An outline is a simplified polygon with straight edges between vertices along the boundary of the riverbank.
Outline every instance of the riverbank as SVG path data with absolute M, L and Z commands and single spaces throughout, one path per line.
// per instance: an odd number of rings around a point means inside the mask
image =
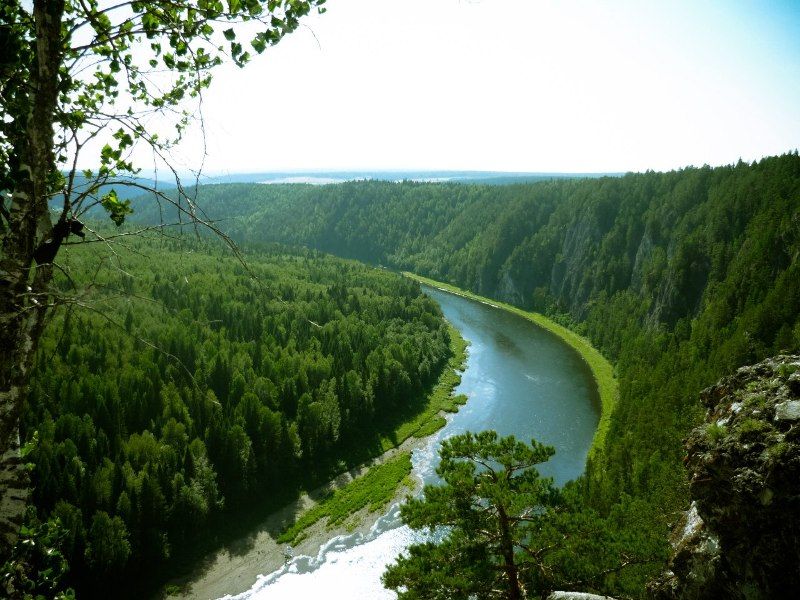
M 278 542 L 279 535 L 286 531 L 286 527 L 314 509 L 325 498 L 363 477 L 375 466 L 381 465 L 402 453 L 409 453 L 424 446 L 427 441 L 423 438 L 409 438 L 397 448 L 391 449 L 367 464 L 342 474 L 324 486 L 316 489 L 268 516 L 255 530 L 225 546 L 202 561 L 193 572 L 187 576 L 171 581 L 159 598 L 172 600 L 185 599 L 207 600 L 243 593 L 253 586 L 260 575 L 272 573 L 285 565 L 287 544 Z M 388 502 L 375 509 L 368 506 L 350 515 L 335 527 L 329 528 L 326 519 L 320 519 L 303 530 L 302 538 L 292 548 L 292 555 L 317 556 L 323 545 L 336 536 L 356 533 L 367 534 L 375 520 L 385 512 L 385 506 L 402 501 L 414 488 L 404 484 L 397 489 Z
M 412 418 L 397 425 L 393 431 L 381 439 L 383 453 L 364 464 L 341 474 L 327 484 L 307 493 L 265 518 L 254 530 L 206 557 L 189 575 L 171 580 L 158 597 L 165 599 L 209 599 L 239 594 L 251 588 L 260 575 L 272 573 L 286 562 L 286 543 L 277 541 L 288 531 L 293 531 L 295 544 L 292 548 L 293 555 L 316 556 L 326 542 L 336 536 L 355 533 L 366 534 L 388 505 L 402 501 L 417 483 L 406 477 L 395 490 L 385 490 L 381 500 L 355 504 L 352 512 L 342 516 L 340 505 L 335 511 L 326 511 L 324 505 L 336 494 L 345 495 L 348 487 L 358 486 L 374 467 L 387 464 L 426 445 L 428 437 L 446 424 L 445 414 L 457 411 L 467 398 L 453 395 L 453 391 L 460 382 L 460 373 L 465 368 L 467 343 L 456 328 L 449 326 L 452 355 L 428 397 L 424 408 Z M 292 528 L 304 515 L 319 515 L 314 520 L 306 519 L 302 529 Z M 336 524 L 331 528 L 328 521 L 332 516 Z
M 409 272 L 402 272 L 403 275 L 431 287 L 476 301 L 519 315 L 557 336 L 577 352 L 588 365 L 597 384 L 601 413 L 597 429 L 589 453 L 589 460 L 595 460 L 602 455 L 602 450 L 610 424 L 610 419 L 618 398 L 618 383 L 614 375 L 613 367 L 587 339 L 538 313 L 524 310 L 504 302 L 481 296 L 447 283 L 438 281 Z

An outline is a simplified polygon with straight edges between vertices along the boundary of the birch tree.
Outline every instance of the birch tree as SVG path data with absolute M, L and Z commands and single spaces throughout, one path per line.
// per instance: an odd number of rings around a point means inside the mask
M 135 146 L 147 145 L 158 164 L 170 165 L 170 152 L 191 123 L 196 103 L 210 83 L 215 68 L 227 62 L 242 66 L 299 26 L 300 19 L 314 10 L 324 11 L 324 0 L 146 0 L 3 0 L 0 4 L 0 288 L 0 560 L 8 553 L 16 540 L 29 495 L 24 459 L 20 456 L 19 420 L 34 354 L 49 312 L 59 300 L 51 285 L 62 245 L 79 241 L 108 241 L 100 233 L 90 230 L 81 220 L 87 211 L 102 208 L 117 227 L 133 209 L 118 191 L 125 186 L 147 191 L 133 158 Z M 177 194 L 150 189 L 158 200 L 175 205 L 182 220 L 212 227 L 197 210 L 173 169 Z M 80 172 L 78 156 L 92 148 L 99 149 L 95 169 Z M 153 123 L 166 127 L 167 135 L 160 135 Z

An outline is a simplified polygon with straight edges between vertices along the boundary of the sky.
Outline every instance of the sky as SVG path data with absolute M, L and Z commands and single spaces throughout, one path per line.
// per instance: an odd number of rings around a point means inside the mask
M 703 164 L 719 165 L 786 152 L 800 147 L 800 2 L 682 2 L 588 2 L 520 0 L 329 0 L 326 14 L 309 16 L 298 30 L 244 68 L 221 67 L 203 100 L 207 174 L 294 170 L 473 170 L 550 172 L 617 172 L 670 169 Z M 195 131 L 181 149 L 183 166 L 193 166 L 203 141 Z

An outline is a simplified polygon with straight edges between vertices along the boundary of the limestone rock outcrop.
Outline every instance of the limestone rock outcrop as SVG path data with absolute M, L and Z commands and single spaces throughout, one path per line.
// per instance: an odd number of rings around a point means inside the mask
M 650 595 L 657 600 L 694 600 L 718 598 L 753 600 L 800 597 L 800 355 L 781 355 L 741 369 L 702 392 L 701 399 L 708 409 L 706 423 L 692 431 L 686 441 L 686 465 L 689 470 L 691 506 L 674 528 L 672 536 L 673 554 L 668 571 L 650 585 Z

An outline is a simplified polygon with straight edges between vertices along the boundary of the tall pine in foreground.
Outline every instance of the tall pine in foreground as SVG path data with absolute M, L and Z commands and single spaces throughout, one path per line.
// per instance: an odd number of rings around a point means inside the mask
M 509 600 L 545 596 L 555 589 L 583 588 L 601 591 L 624 584 L 625 571 L 659 560 L 663 555 L 659 542 L 635 531 L 635 524 L 612 517 L 604 518 L 578 504 L 570 489 L 560 491 L 549 478 L 541 478 L 536 467 L 554 455 L 554 449 L 532 440 L 529 446 L 511 436 L 500 438 L 494 430 L 453 436 L 442 443 L 440 464 L 436 471 L 443 481 L 443 485 L 426 485 L 423 498 L 410 499 L 401 509 L 402 520 L 415 530 L 427 530 L 430 534 L 429 541 L 411 546 L 384 574 L 383 581 L 386 586 L 397 591 L 401 600 L 489 599 L 498 598 Z

